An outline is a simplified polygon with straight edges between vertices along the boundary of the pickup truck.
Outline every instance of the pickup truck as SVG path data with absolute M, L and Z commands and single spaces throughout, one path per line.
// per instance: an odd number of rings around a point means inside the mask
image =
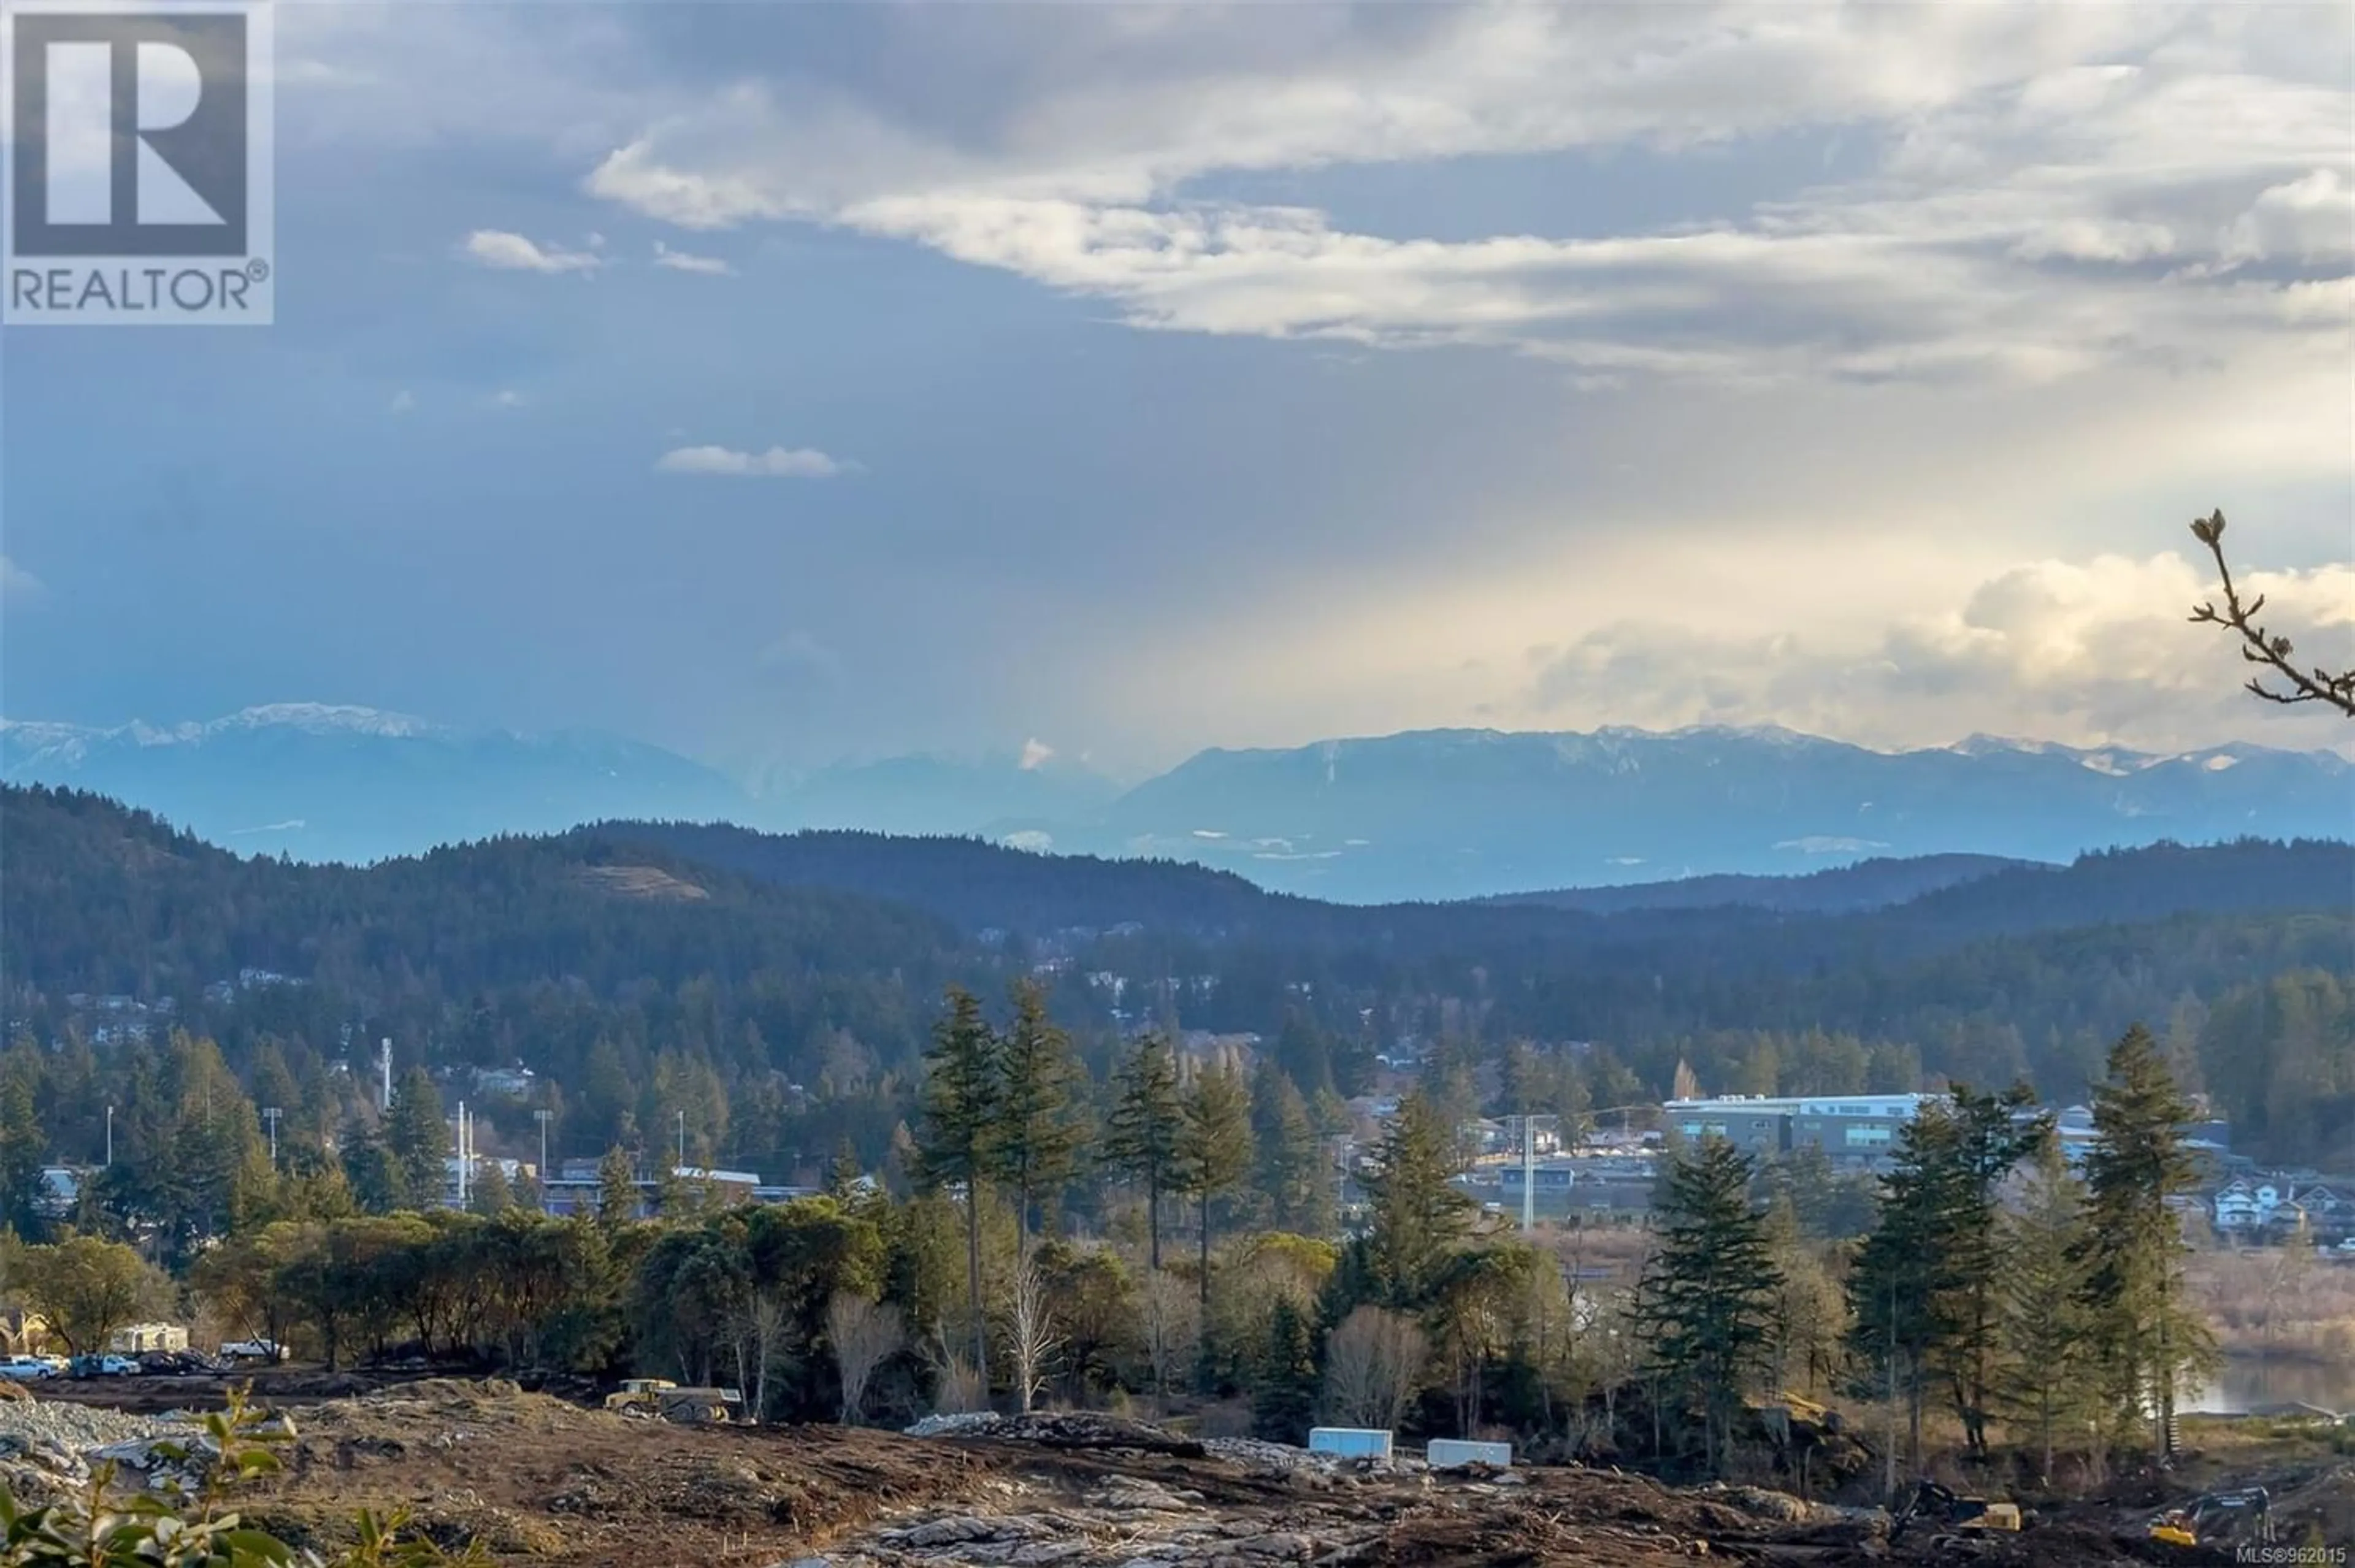
M 52 1362 L 43 1358 L 19 1355 L 0 1359 L 0 1377 L 15 1381 L 33 1381 L 52 1378 L 58 1375 L 58 1370 Z
M 226 1342 L 219 1347 L 219 1356 L 230 1360 L 255 1360 L 274 1363 L 283 1359 L 283 1349 L 274 1341 L 265 1339 L 257 1339 L 249 1340 Z

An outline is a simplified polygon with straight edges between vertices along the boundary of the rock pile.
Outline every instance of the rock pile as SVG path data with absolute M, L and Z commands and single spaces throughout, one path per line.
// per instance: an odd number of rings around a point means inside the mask
M 35 1399 L 0 1402 L 0 1482 L 21 1501 L 45 1501 L 88 1485 L 94 1466 L 111 1462 L 116 1466 L 118 1484 L 160 1490 L 176 1482 L 186 1488 L 199 1484 L 212 1456 L 209 1441 L 197 1425 L 183 1416 L 133 1416 L 101 1408 Z M 174 1445 L 186 1447 L 187 1458 L 176 1460 L 162 1450 Z
M 1032 1413 L 1016 1415 L 979 1413 L 929 1415 L 906 1430 L 909 1435 L 998 1439 L 1031 1443 L 1053 1448 L 1117 1450 L 1199 1458 L 1206 1453 L 1205 1444 L 1151 1424 L 1098 1412 Z

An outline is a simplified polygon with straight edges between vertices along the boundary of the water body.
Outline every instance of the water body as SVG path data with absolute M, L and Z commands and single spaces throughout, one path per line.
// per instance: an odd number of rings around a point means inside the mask
M 2355 1365 L 2334 1361 L 2237 1357 L 2228 1360 L 2220 1372 L 2181 1408 L 2187 1413 L 2241 1413 L 2275 1404 L 2301 1403 L 2340 1413 L 2355 1411 Z

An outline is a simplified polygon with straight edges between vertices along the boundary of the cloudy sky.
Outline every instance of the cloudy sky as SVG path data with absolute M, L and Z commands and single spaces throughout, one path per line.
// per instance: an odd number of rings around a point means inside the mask
M 1133 774 L 1208 744 L 1275 744 L 1444 723 L 1534 729 L 1766 720 L 1878 745 L 1942 743 L 1975 731 L 2136 744 L 2342 741 L 2342 728 L 2238 699 L 2228 650 L 2181 619 L 2204 585 L 2184 524 L 2221 505 L 2242 562 L 2318 652 L 2354 641 L 2355 47 L 2344 6 L 1448 6 L 781 5 L 281 6 L 276 326 L 264 330 L 12 331 L 0 345 L 0 705 L 11 718 L 175 720 L 292 699 L 369 703 L 462 723 L 610 728 L 745 771 L 908 751 L 1054 750 Z

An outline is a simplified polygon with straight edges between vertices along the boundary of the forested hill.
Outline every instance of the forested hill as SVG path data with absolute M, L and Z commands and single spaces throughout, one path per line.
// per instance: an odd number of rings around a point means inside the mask
M 909 907 L 820 889 L 779 887 L 649 850 L 580 838 L 504 837 L 361 868 L 238 857 L 101 797 L 80 792 L 11 788 L 0 793 L 0 976 L 7 987 L 171 997 L 254 969 L 375 997 L 411 991 L 460 992 L 556 983 L 605 997 L 702 972 L 730 976 L 819 970 L 944 984 L 961 940 L 944 922 Z
M 1998 856 L 1973 854 L 1936 854 L 1913 857 L 1869 859 L 1812 872 L 1787 875 L 1729 874 L 1700 875 L 1668 880 L 1497 895 L 1484 901 L 1541 906 L 1607 913 L 1648 909 L 1747 906 L 1796 913 L 1845 913 L 1881 909 L 2010 868 L 2038 863 Z
M 1511 1041 L 1583 1041 L 1574 1072 L 1600 1104 L 1660 1095 L 1683 1059 L 1712 1091 L 1818 1093 L 1913 1089 L 1944 1074 L 1987 1084 L 2027 1073 L 2055 1098 L 2075 1098 L 2116 1033 L 2143 1019 L 2204 1060 L 2238 1118 L 2291 1151 L 2320 1148 L 2355 1117 L 2354 849 L 2336 843 L 2249 843 L 2091 855 L 2066 868 L 2010 868 L 1872 912 L 1817 916 L 1740 907 L 1598 913 L 1484 903 L 1346 907 L 1264 893 L 1234 878 L 1182 865 L 1053 859 L 976 843 L 613 824 L 548 838 L 500 838 L 360 869 L 240 859 L 93 795 L 15 788 L 0 792 L 0 984 L 12 1035 L 41 1041 L 120 1038 L 114 995 L 218 1040 L 239 1072 L 264 1047 L 311 1062 L 355 1060 L 382 1033 L 438 1064 L 530 1065 L 610 1141 L 698 1084 L 699 1114 L 764 1128 L 739 1151 L 752 1164 L 847 1131 L 873 1154 L 910 1113 L 918 1061 L 943 987 L 954 980 L 999 997 L 1014 977 L 1044 972 L 1092 1071 L 1105 1071 L 1123 1027 L 1151 1018 L 1175 1028 L 1262 1035 L 1280 1068 L 1313 1099 L 1368 1089 L 1376 1051 L 1445 1041 L 1475 1066 L 1498 1061 Z M 808 1085 L 815 1102 L 789 1115 L 782 1083 Z
M 1801 878 L 1726 877 L 1447 903 L 1342 905 L 1262 891 L 1238 876 L 1179 862 L 1042 855 L 965 837 L 896 837 L 857 832 L 764 833 L 726 825 L 614 822 L 581 830 L 584 842 L 643 845 L 660 853 L 780 884 L 858 892 L 922 907 L 972 932 L 992 927 L 1039 935 L 1078 927 L 1100 931 L 1128 923 L 1204 940 L 1253 940 L 1316 945 L 1377 943 L 1459 952 L 1487 943 L 1593 943 L 1614 947 L 1664 934 L 1684 941 L 1703 931 L 1811 931 L 1843 947 L 1865 933 L 1875 951 L 1913 950 L 1932 942 L 2204 912 L 2253 910 L 2346 911 L 2355 901 L 2355 846 L 2316 839 L 2090 852 L 2065 868 L 1966 855 L 1874 861 Z

